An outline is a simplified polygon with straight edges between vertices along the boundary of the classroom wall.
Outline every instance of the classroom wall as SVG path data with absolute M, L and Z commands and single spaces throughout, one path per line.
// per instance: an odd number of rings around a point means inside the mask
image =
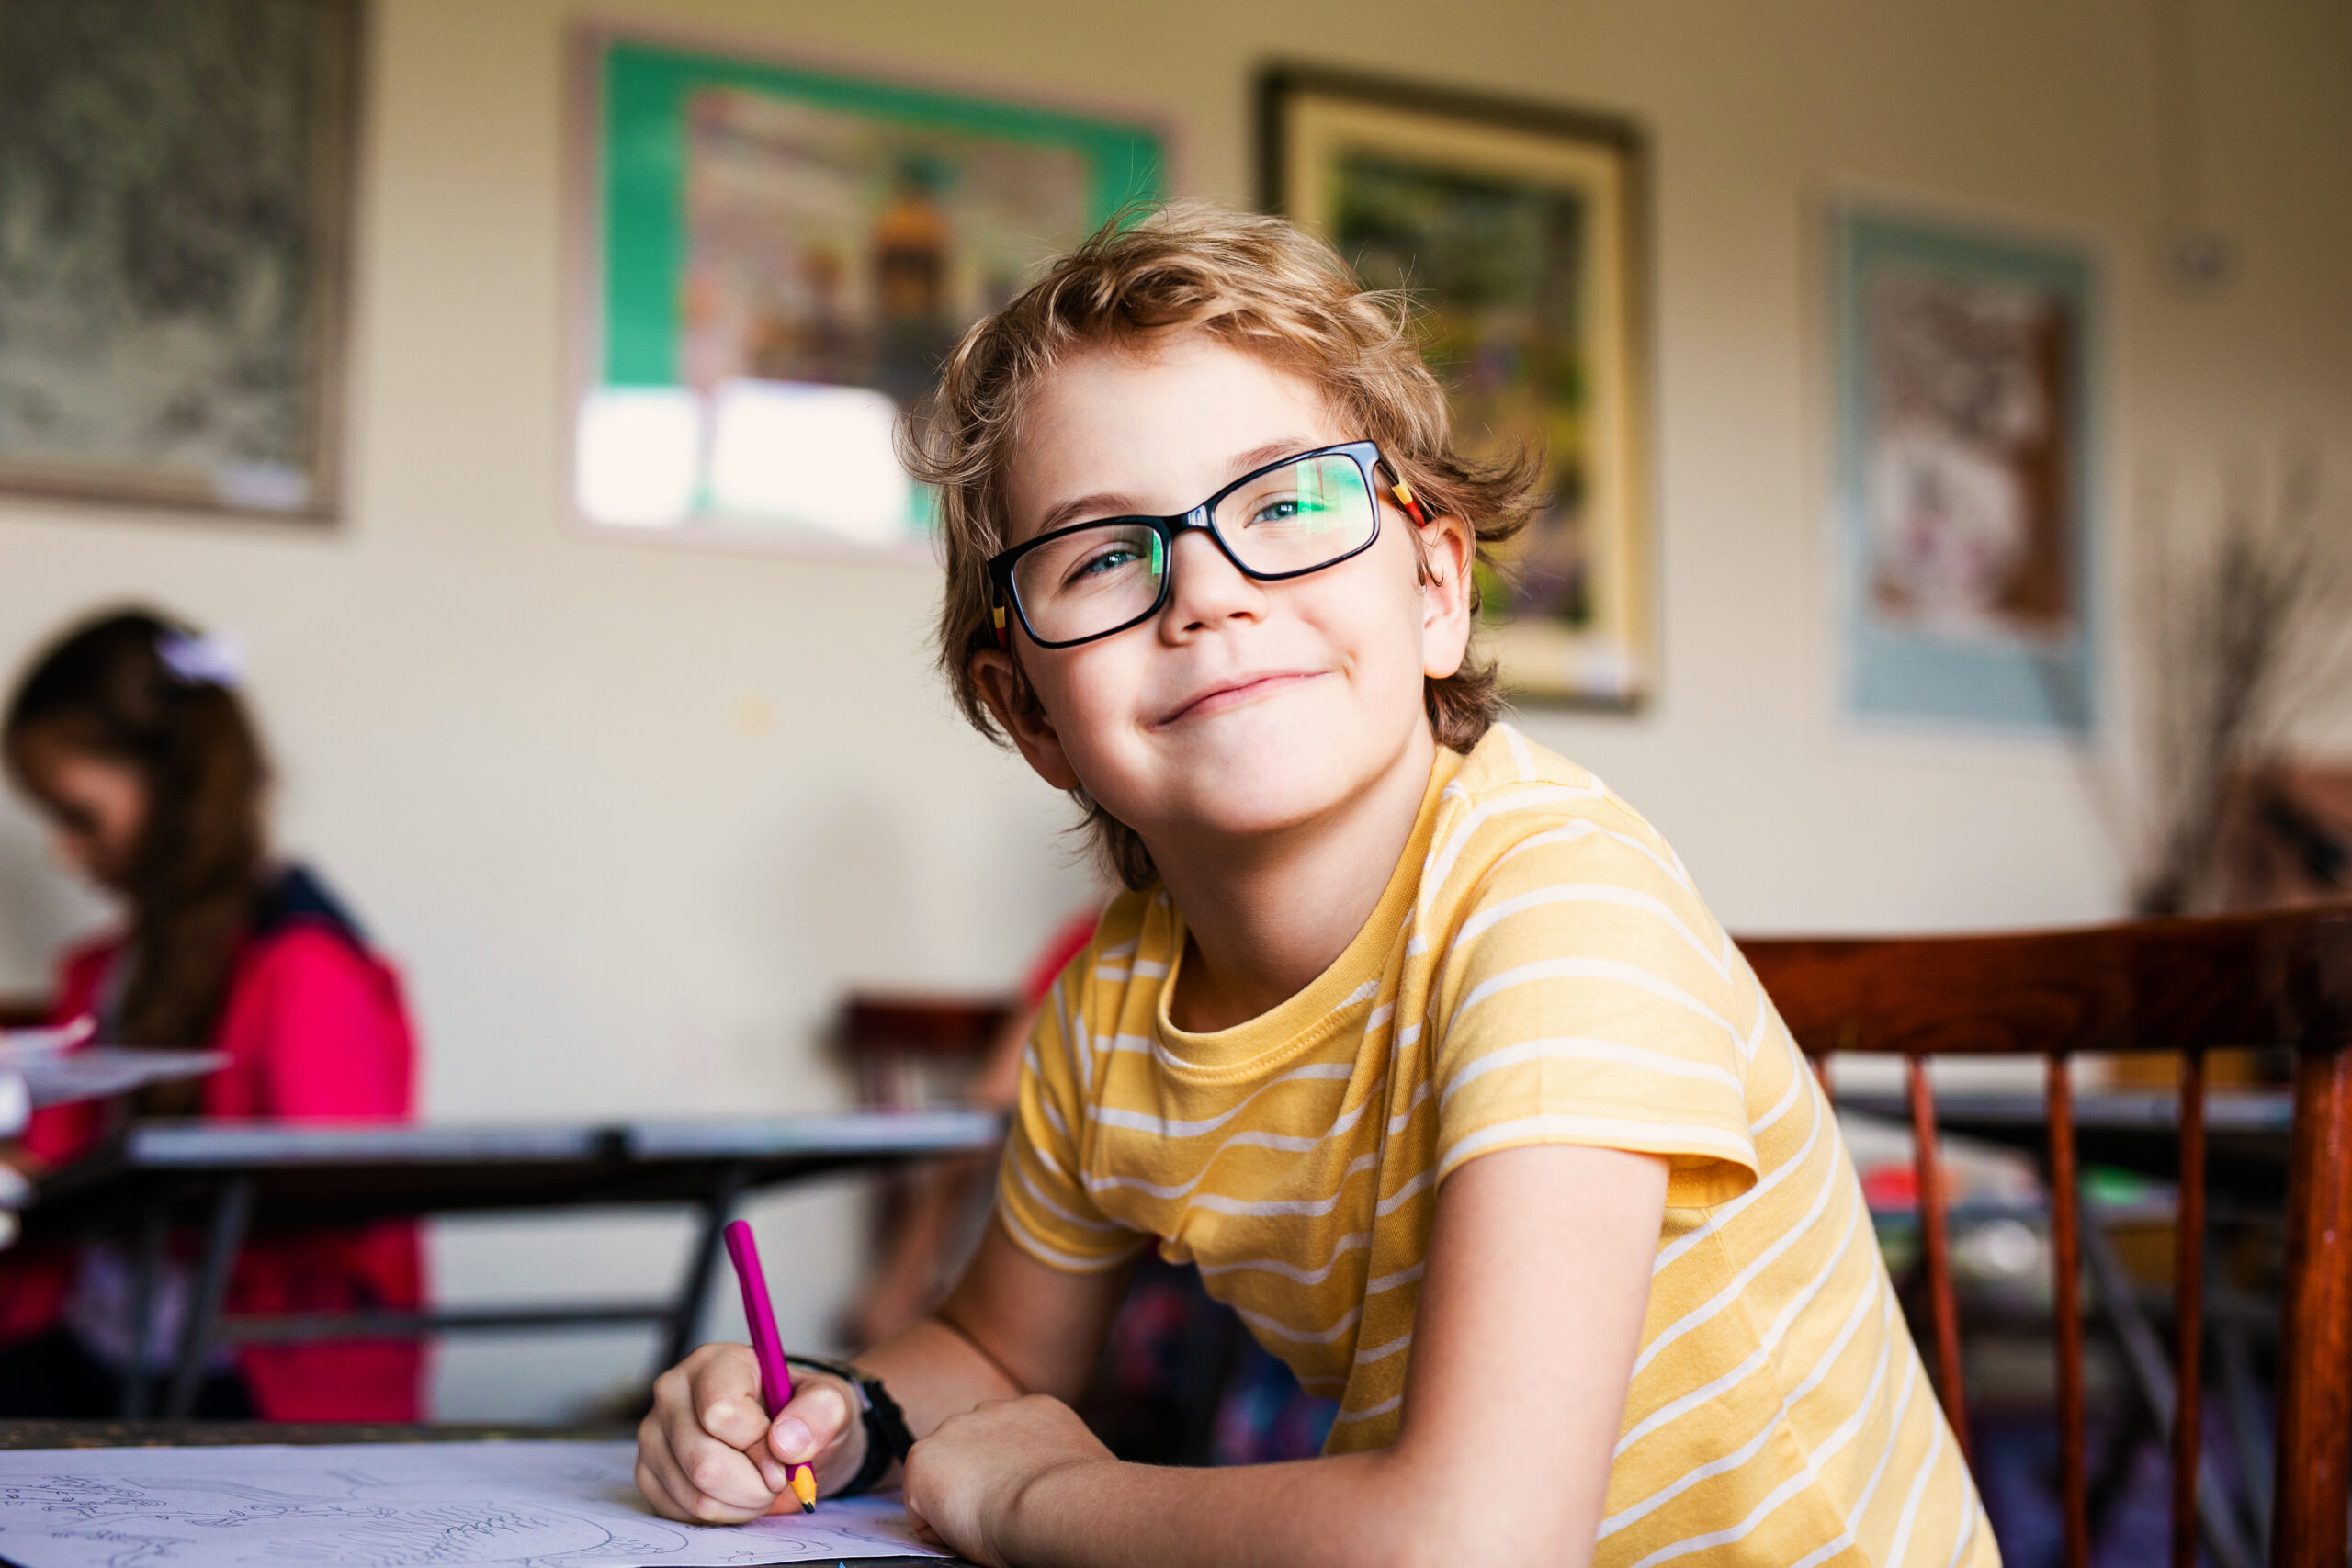
M 444 1119 L 811 1110 L 845 1103 L 850 1086 L 820 1052 L 826 1019 L 850 986 L 998 987 L 1089 886 L 1057 800 L 954 719 L 923 646 L 934 585 L 925 570 L 589 540 L 567 526 L 562 465 L 565 46 L 577 19 L 635 20 L 951 81 L 1125 103 L 1178 129 L 1181 190 L 1248 200 L 1252 73 L 1270 58 L 1347 65 L 1631 114 L 1652 135 L 1663 686 L 1639 717 L 1525 714 L 1531 734 L 1593 766 L 1658 821 L 1736 930 L 1948 928 L 2111 916 L 2124 878 L 2093 756 L 2050 741 L 1859 731 L 1838 722 L 1827 556 L 1820 204 L 1851 189 L 1988 212 L 2087 237 L 2109 260 L 2101 459 L 2108 671 L 2128 635 L 2129 550 L 2150 496 L 2205 506 L 2231 470 L 2290 446 L 2333 452 L 2341 491 L 2352 439 L 2352 9 L 2341 0 L 2190 0 L 2199 179 L 2209 218 L 2239 246 L 2241 276 L 2214 299 L 2169 293 L 2151 262 L 2164 197 L 2155 152 L 2155 0 L 1920 0 L 1912 4 L 1598 0 L 1202 0 L 1177 12 L 1128 0 L 787 4 L 766 0 L 380 0 L 367 77 L 347 522 L 326 533 L 0 500 L 0 666 L 95 602 L 145 595 L 242 635 L 283 773 L 282 838 L 328 868 L 405 970 L 427 1043 L 424 1111 Z M 566 1283 L 620 1297 L 666 1283 L 684 1240 L 674 1220 L 443 1226 L 434 1263 L 447 1298 L 532 1297 Z M 456 1346 L 440 1362 L 445 1415 L 561 1415 L 631 1373 L 648 1352 L 639 1335 Z M 100 912 L 44 868 L 36 829 L 13 803 L 0 809 L 0 991 L 38 987 L 56 945 Z M 783 1309 L 789 1338 L 819 1343 L 854 1271 L 854 1191 L 836 1185 L 761 1211 L 798 1240 Z

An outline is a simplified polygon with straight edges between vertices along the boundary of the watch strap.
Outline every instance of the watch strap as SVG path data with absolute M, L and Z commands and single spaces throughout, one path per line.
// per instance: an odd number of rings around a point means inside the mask
M 860 1468 L 838 1495 L 852 1495 L 869 1490 L 881 1479 L 892 1462 L 904 1462 L 914 1440 L 902 1412 L 880 1379 L 849 1363 L 793 1354 L 786 1359 L 788 1367 L 804 1367 L 842 1379 L 854 1391 L 866 1438 L 865 1452 Z

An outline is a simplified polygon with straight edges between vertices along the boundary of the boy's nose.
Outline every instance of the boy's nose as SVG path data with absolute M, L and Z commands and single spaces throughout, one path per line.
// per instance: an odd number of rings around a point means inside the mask
M 1169 604 L 1160 620 L 1165 632 L 1180 633 L 1208 629 L 1229 620 L 1259 618 L 1265 604 L 1264 587 L 1243 574 L 1204 530 L 1190 530 L 1176 536 L 1170 553 L 1171 587 Z

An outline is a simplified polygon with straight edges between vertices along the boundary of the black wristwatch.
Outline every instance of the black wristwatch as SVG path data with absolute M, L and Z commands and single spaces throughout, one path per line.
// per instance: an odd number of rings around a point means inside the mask
M 903 1463 L 914 1441 L 902 1412 L 880 1379 L 851 1364 L 790 1354 L 786 1359 L 789 1369 L 806 1368 L 842 1379 L 854 1390 L 866 1438 L 866 1448 L 861 1468 L 837 1495 L 857 1495 L 874 1487 L 893 1461 Z

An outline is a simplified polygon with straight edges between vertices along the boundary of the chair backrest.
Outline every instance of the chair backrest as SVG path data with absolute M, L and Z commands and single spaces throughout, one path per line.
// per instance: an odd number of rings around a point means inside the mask
M 858 1076 L 863 1104 L 903 1110 L 964 1100 L 963 1089 L 1018 1004 L 1013 998 L 992 995 L 853 993 L 842 1005 L 836 1035 Z
M 1801 1046 L 1819 1063 L 1840 1051 L 1905 1057 L 1938 1382 L 1964 1452 L 1968 1442 L 1934 1091 L 1924 1064 L 1929 1055 L 2012 1054 L 2045 1057 L 2064 1540 L 2068 1568 L 2086 1568 L 2090 1557 L 2084 1403 L 2081 1224 L 2069 1056 L 2087 1052 L 2180 1054 L 2172 1560 L 2180 1568 L 2197 1562 L 2206 1165 L 2206 1052 L 2233 1046 L 2287 1046 L 2294 1051 L 2272 1527 L 2272 1562 L 2295 1568 L 2343 1568 L 2352 1494 L 2352 904 L 2259 914 L 2161 920 L 2035 933 L 1859 940 L 1770 939 L 1739 943 Z

